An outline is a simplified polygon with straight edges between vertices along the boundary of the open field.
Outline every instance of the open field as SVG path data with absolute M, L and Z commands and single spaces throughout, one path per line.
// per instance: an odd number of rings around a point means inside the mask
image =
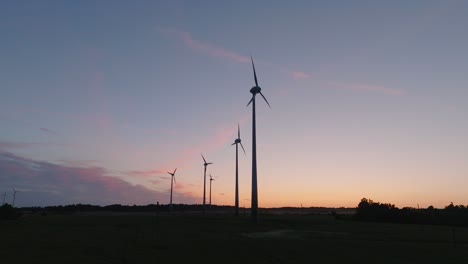
M 53 215 L 42 216 L 38 215 L 23 216 L 20 220 L 0 222 L 0 263 L 166 263 L 199 263 L 203 261 L 207 263 L 468 263 L 468 228 L 457 228 L 452 233 L 452 228 L 444 226 L 431 226 L 370 223 L 337 220 L 327 215 L 261 215 L 260 224 L 254 226 L 245 215 L 238 218 L 223 214 L 208 214 L 204 216 L 189 213 L 172 215 L 162 214 L 157 217 L 153 214 L 94 213 L 88 214 Z

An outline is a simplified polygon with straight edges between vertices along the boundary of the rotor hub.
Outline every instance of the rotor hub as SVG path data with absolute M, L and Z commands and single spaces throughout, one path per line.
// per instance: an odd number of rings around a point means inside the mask
M 255 94 L 260 93 L 261 89 L 259 86 L 255 86 L 251 88 L 250 91 L 251 93 L 255 95 Z

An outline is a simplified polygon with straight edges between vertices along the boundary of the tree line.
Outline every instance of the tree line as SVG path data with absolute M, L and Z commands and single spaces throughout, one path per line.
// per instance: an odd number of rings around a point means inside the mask
M 356 209 L 355 219 L 362 221 L 385 222 L 419 224 L 440 225 L 463 226 L 468 226 L 468 206 L 462 205 L 455 205 L 451 203 L 442 209 L 438 209 L 431 206 L 423 209 L 407 207 L 397 208 L 394 204 L 375 202 L 372 199 L 362 198 Z

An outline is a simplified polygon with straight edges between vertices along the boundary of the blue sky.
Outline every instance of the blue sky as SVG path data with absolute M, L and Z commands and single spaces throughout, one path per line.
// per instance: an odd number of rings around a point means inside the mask
M 17 202 L 19 206 L 85 202 L 96 204 L 120 203 L 129 204 L 168 200 L 169 178 L 163 173 L 178 168 L 175 202 L 201 203 L 203 180 L 202 154 L 214 163 L 208 172 L 216 176 L 214 202 L 220 204 L 234 204 L 234 149 L 230 144 L 234 141 L 238 122 L 248 155 L 241 158 L 241 199 L 246 206 L 250 197 L 251 134 L 251 108 L 246 107 L 253 82 L 250 55 L 254 58 L 260 85 L 272 108 L 258 102 L 257 125 L 259 172 L 259 206 L 355 206 L 362 197 L 403 206 L 443 206 L 449 203 L 468 204 L 468 197 L 463 187 L 468 183 L 466 106 L 468 57 L 466 32 L 468 4 L 462 1 L 294 1 L 286 3 L 278 1 L 241 1 L 231 2 L 205 1 L 100 1 L 1 1 L 0 6 L 0 87 L 1 91 L 0 104 L 0 192 L 9 192 L 12 187 L 22 190 Z M 53 184 L 66 177 L 73 178 L 70 184 Z

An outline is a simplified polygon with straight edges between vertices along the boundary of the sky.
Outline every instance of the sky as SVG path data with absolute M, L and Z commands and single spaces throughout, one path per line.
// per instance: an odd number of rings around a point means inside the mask
M 254 58 L 259 85 L 272 108 L 257 96 L 257 148 L 259 207 L 297 206 L 356 207 L 362 197 L 403 207 L 443 207 L 451 203 L 468 205 L 468 126 L 466 119 L 468 112 L 468 33 L 468 1 L 243 1 L 5 1 L 0 2 L 0 194 L 6 194 L 5 201 L 12 203 L 12 188 L 17 189 L 15 206 L 40 206 L 83 203 L 102 205 L 169 203 L 170 177 L 167 172 L 177 168 L 174 203 L 203 203 L 203 156 L 211 163 L 207 173 L 213 175 L 212 204 L 233 205 L 235 185 L 235 140 L 239 123 L 246 154 L 239 153 L 240 205 L 250 207 L 252 152 L 252 108 L 247 106 L 254 81 L 250 57 Z

